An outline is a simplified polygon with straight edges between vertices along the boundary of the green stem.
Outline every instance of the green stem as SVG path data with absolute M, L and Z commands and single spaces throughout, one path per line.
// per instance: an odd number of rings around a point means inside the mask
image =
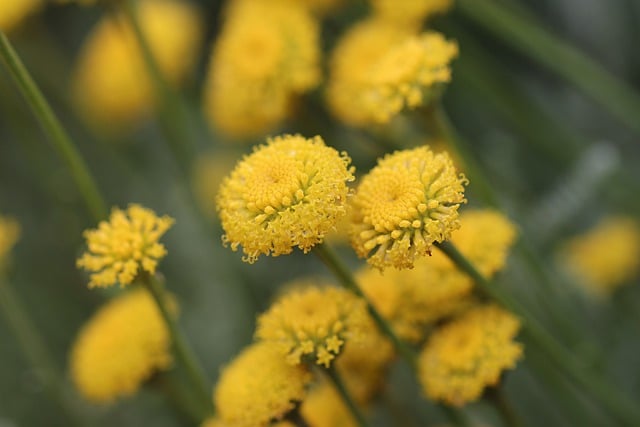
M 368 425 L 365 418 L 360 409 L 352 397 L 338 372 L 333 365 L 324 371 L 333 384 L 340 395 L 343 401 L 356 421 L 357 425 L 361 427 L 367 427 Z
M 543 29 L 538 23 L 522 14 L 513 11 L 494 0 L 457 0 L 457 6 L 461 13 L 518 50 L 536 60 L 580 89 L 607 109 L 615 117 L 636 133 L 640 133 L 640 96 L 627 84 L 617 79 L 601 66 L 567 42 Z
M 157 279 L 155 276 L 145 275 L 142 282 L 152 295 L 159 309 L 169 331 L 177 358 L 184 367 L 203 407 L 203 419 L 213 415 L 214 411 L 212 401 L 210 386 L 203 369 L 197 359 L 186 338 L 178 326 L 173 314 L 169 310 L 162 284 Z
M 82 426 L 88 423 L 73 402 L 64 384 L 63 378 L 53 362 L 52 355 L 21 302 L 15 294 L 8 283 L 0 281 L 0 310 L 4 315 L 24 354 L 34 368 L 38 371 L 39 377 L 43 382 L 45 389 L 53 400 L 57 402 L 68 418 L 72 425 Z
M 580 365 L 579 361 L 539 324 L 535 317 L 531 315 L 525 307 L 499 288 L 491 280 L 484 277 L 458 250 L 451 242 L 444 242 L 435 245 L 463 271 L 473 279 L 480 290 L 507 309 L 521 317 L 524 331 L 537 346 L 548 355 L 557 368 L 568 375 L 574 381 L 595 397 L 614 415 L 621 421 L 630 425 L 640 425 L 640 407 L 625 395 L 602 378 Z
M 523 427 L 524 425 L 521 418 L 518 415 L 506 396 L 502 387 L 500 385 L 488 388 L 485 393 L 485 398 L 488 399 L 500 415 L 503 421 L 504 427 Z
M 91 215 L 98 221 L 106 218 L 107 214 L 106 206 L 94 181 L 87 167 L 68 134 L 63 127 L 50 106 L 37 86 L 4 33 L 0 30 L 0 54 L 16 83 L 44 130 L 46 134 L 65 163 L 75 182 Z
M 162 125 L 171 149 L 184 176 L 188 178 L 193 156 L 191 145 L 194 141 L 187 118 L 183 101 L 179 95 L 170 87 L 156 61 L 150 46 L 141 27 L 137 9 L 136 0 L 122 0 L 125 14 L 131 26 L 142 55 L 143 60 L 157 96 L 160 108 L 159 112 Z
M 330 246 L 325 243 L 314 246 L 313 250 L 325 264 L 335 275 L 343 286 L 365 301 L 370 314 L 379 329 L 392 343 L 398 352 L 411 367 L 415 372 L 417 369 L 416 355 L 413 350 L 396 335 L 391 326 L 383 317 L 374 306 L 358 285 L 350 271 L 335 253 Z

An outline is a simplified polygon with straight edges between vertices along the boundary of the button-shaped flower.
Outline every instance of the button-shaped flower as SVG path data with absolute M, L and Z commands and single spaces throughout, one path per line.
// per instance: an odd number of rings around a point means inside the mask
M 77 261 L 77 266 L 92 272 L 88 287 L 107 287 L 118 283 L 122 286 L 132 283 L 138 273 L 142 270 L 154 275 L 159 260 L 163 258 L 167 252 L 164 246 L 157 240 L 173 225 L 174 220 L 168 216 L 158 217 L 154 212 L 139 205 L 131 204 L 125 212 L 117 208 L 113 209 L 108 221 L 102 221 L 97 228 L 85 231 L 84 235 L 87 242 L 88 252 L 84 253 Z
M 448 153 L 434 154 L 429 147 L 423 146 L 415 149 L 399 151 L 384 157 L 362 180 L 352 201 L 351 236 L 352 245 L 360 257 L 366 258 L 370 264 L 380 269 L 390 266 L 398 268 L 412 268 L 415 259 L 428 254 L 434 242 L 442 242 L 450 237 L 451 232 L 459 228 L 458 211 L 460 204 L 465 202 L 464 185 L 468 182 L 463 175 L 458 173 Z
M 295 246 L 306 252 L 322 241 L 328 232 L 334 228 L 339 218 L 345 215 L 348 191 L 347 182 L 354 179 L 349 157 L 325 145 L 319 136 L 309 139 L 298 135 L 292 136 L 288 135 L 269 139 L 268 144 L 257 147 L 253 153 L 243 159 L 223 182 L 217 197 L 218 210 L 224 231 L 223 242 L 229 243 L 234 251 L 241 245 L 245 255 L 244 260 L 251 263 L 261 254 L 277 256 L 290 253 Z

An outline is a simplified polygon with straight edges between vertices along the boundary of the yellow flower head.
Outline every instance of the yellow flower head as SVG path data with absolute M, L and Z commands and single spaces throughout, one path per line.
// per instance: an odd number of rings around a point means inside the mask
M 20 234 L 20 225 L 14 220 L 12 218 L 0 216 L 0 273 L 9 253 L 19 238 Z
M 457 45 L 453 42 L 447 41 L 440 33 L 428 32 L 419 35 L 409 26 L 393 25 L 379 18 L 372 18 L 355 25 L 337 45 L 332 56 L 331 67 L 331 77 L 327 89 L 327 100 L 332 111 L 338 118 L 349 124 L 357 126 L 387 123 L 396 115 L 406 108 L 414 108 L 427 103 L 435 93 L 434 88 L 439 84 L 449 82 L 451 78 L 449 63 L 458 53 Z
M 378 331 L 377 326 L 369 316 L 362 329 L 361 338 L 356 342 L 349 341 L 345 344 L 344 348 L 336 362 L 336 367 L 351 394 L 357 401 L 365 403 L 371 400 L 384 384 L 387 370 L 395 355 L 392 343 Z
M 317 427 L 356 427 L 358 424 L 340 396 L 332 385 L 327 382 L 322 382 L 316 386 L 310 391 L 308 396 L 302 404 L 300 409 L 302 417 L 310 426 Z
M 143 270 L 150 274 L 154 274 L 158 263 L 167 253 L 165 247 L 157 241 L 173 224 L 174 220 L 168 216 L 158 217 L 154 212 L 133 203 L 124 211 L 114 208 L 108 221 L 102 221 L 97 228 L 85 231 L 84 236 L 87 242 L 88 252 L 84 253 L 77 261 L 77 266 L 92 272 L 88 287 L 108 287 L 119 282 L 122 287 L 133 282 L 139 272 Z
M 333 229 L 339 218 L 345 215 L 348 190 L 346 182 L 354 180 L 349 157 L 325 145 L 319 136 L 309 139 L 297 135 L 268 139 L 267 145 L 261 145 L 239 163 L 229 177 L 224 180 L 217 197 L 218 210 L 224 232 L 223 241 L 229 243 L 234 251 L 241 245 L 245 255 L 244 260 L 251 263 L 261 254 L 277 256 L 290 253 L 296 246 L 306 253 L 315 245 L 321 242 L 329 231 Z
M 42 0 L 0 0 L 0 30 L 7 33 L 16 27 L 31 13 L 42 6 Z
M 70 366 L 72 379 L 77 388 L 86 399 L 98 403 L 108 403 L 119 397 L 132 395 L 138 390 L 143 382 L 151 377 L 154 371 L 168 369 L 172 360 L 170 349 L 171 342 L 168 330 L 152 297 L 142 287 L 127 292 L 112 300 L 100 309 L 81 330 L 72 348 Z M 174 301 L 170 309 L 177 311 Z
M 87 39 L 78 59 L 73 86 L 73 93 L 79 110 L 93 123 L 106 131 L 120 130 L 132 126 L 148 115 L 155 105 L 156 96 L 152 82 L 132 30 L 126 17 L 121 15 L 112 15 L 101 20 Z M 178 86 L 195 63 L 202 35 L 201 23 L 197 10 L 187 2 L 172 0 L 142 0 L 139 4 L 140 23 L 155 59 L 164 77 L 171 85 Z
M 214 392 L 214 401 L 219 418 L 230 426 L 237 427 L 256 427 L 267 426 L 271 420 L 281 418 L 294 408 L 296 403 L 302 401 L 305 396 L 305 388 L 312 379 L 312 375 L 304 365 L 293 366 L 285 362 L 280 352 L 269 343 L 259 342 L 247 348 L 223 370 Z
M 561 259 L 575 276 L 582 280 L 579 282 L 595 295 L 602 296 L 609 294 L 621 285 L 633 278 L 638 272 L 640 265 L 640 227 L 634 219 L 626 217 L 610 217 L 603 220 L 592 229 L 583 235 L 575 237 L 565 244 L 561 254 Z
M 405 0 L 401 1 L 393 0 L 370 0 L 374 13 L 384 19 L 399 23 L 404 25 L 409 24 L 417 24 L 429 17 L 435 14 L 446 12 L 451 6 L 454 0 Z
M 514 341 L 520 326 L 519 320 L 512 314 L 494 305 L 476 307 L 433 333 L 419 356 L 419 376 L 425 393 L 429 398 L 458 406 L 478 399 L 485 387 L 495 385 L 504 370 L 514 368 L 517 360 L 522 356 L 522 345 Z
M 299 95 L 308 91 L 317 85 L 320 79 L 319 26 L 310 13 L 300 3 L 278 0 L 274 1 L 241 0 L 231 3 L 222 32 L 214 48 L 206 88 L 205 110 L 216 128 L 234 137 L 249 137 L 263 134 L 274 128 L 288 116 L 292 102 Z
M 343 288 L 312 286 L 286 294 L 273 304 L 270 309 L 259 317 L 256 332 L 256 338 L 277 344 L 282 354 L 286 355 L 287 362 L 294 365 L 302 363 L 303 357 L 307 360 L 329 367 L 333 359 L 342 351 L 344 344 L 348 341 L 358 342 L 366 325 L 367 315 L 365 302 Z
M 380 269 L 390 266 L 398 268 L 413 268 L 415 259 L 429 254 L 433 242 L 441 242 L 449 238 L 452 232 L 459 228 L 458 211 L 460 204 L 466 202 L 464 191 L 465 177 L 457 172 L 447 153 L 434 154 L 427 145 L 415 149 L 399 151 L 386 156 L 362 179 L 352 202 L 352 213 L 351 243 L 358 255 L 366 258 L 371 265 Z

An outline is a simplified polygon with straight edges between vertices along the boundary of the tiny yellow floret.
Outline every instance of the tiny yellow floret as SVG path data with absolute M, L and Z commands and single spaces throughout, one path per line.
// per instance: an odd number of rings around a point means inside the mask
M 604 219 L 583 235 L 578 236 L 572 239 L 564 245 L 561 255 L 561 261 L 565 263 L 569 271 L 579 279 L 579 283 L 596 296 L 605 296 L 630 280 L 638 273 L 640 265 L 640 227 L 635 219 L 628 217 L 609 217 Z
M 392 266 L 398 268 L 412 268 L 416 259 L 429 254 L 433 243 L 449 239 L 452 232 L 459 228 L 458 209 L 461 203 L 465 203 L 464 186 L 467 182 L 466 178 L 457 172 L 447 152 L 434 154 L 429 147 L 423 146 L 415 149 L 398 151 L 379 160 L 378 165 L 363 177 L 352 201 L 351 230 L 351 242 L 357 254 L 379 269 Z
M 286 135 L 268 140 L 268 144 L 258 146 L 251 155 L 245 157 L 223 182 L 217 197 L 217 208 L 224 231 L 223 242 L 229 243 L 234 251 L 241 245 L 245 255 L 244 260 L 251 263 L 256 261 L 260 254 L 276 256 L 291 253 L 295 246 L 307 253 L 314 245 L 322 242 L 327 233 L 335 228 L 337 221 L 345 215 L 348 190 L 347 183 L 354 179 L 349 157 L 344 153 L 340 154 L 335 149 L 326 146 L 319 136 L 309 139 L 296 135 Z
M 98 403 L 109 403 L 120 397 L 133 395 L 154 372 L 168 368 L 172 362 L 170 334 L 151 295 L 141 287 L 127 292 L 110 301 L 97 312 L 81 330 L 72 348 L 70 365 L 71 377 L 78 391 L 88 400 Z M 175 302 L 171 300 L 170 310 L 177 312 Z
M 419 375 L 426 397 L 455 406 L 460 406 L 478 399 L 486 387 L 496 385 L 505 369 L 513 369 L 523 353 L 522 345 L 514 341 L 520 327 L 520 323 L 517 317 L 495 305 L 488 305 L 472 309 L 457 319 L 435 331 L 431 336 L 421 353 L 418 361 Z
M 168 216 L 158 217 L 154 212 L 139 205 L 133 204 L 124 211 L 114 208 L 108 221 L 102 221 L 97 228 L 85 231 L 84 236 L 87 242 L 88 251 L 77 260 L 77 266 L 91 272 L 89 287 L 108 287 L 118 283 L 122 286 L 131 284 L 139 272 L 144 271 L 150 274 L 154 274 L 158 263 L 167 253 L 166 248 L 157 240 L 173 225 L 174 220 Z
M 346 290 L 329 286 L 325 287 L 311 286 L 301 290 L 295 290 L 283 296 L 271 306 L 269 310 L 258 318 L 256 334 L 257 338 L 277 345 L 287 362 L 295 365 L 300 364 L 305 360 L 329 367 L 332 362 L 342 351 L 346 342 L 357 342 L 362 339 L 362 333 L 367 323 L 367 315 L 365 302 Z
M 294 366 L 285 362 L 280 352 L 271 343 L 259 342 L 247 348 L 228 365 L 223 370 L 214 391 L 214 401 L 217 413 L 221 421 L 226 425 L 236 427 L 259 427 L 268 426 L 271 420 L 278 420 L 295 408 L 296 404 L 304 399 L 306 392 L 306 387 L 312 379 L 312 375 L 306 366 L 300 365 Z

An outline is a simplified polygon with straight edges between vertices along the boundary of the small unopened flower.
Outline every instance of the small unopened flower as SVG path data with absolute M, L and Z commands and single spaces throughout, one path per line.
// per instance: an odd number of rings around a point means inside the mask
M 268 144 L 257 147 L 252 154 L 244 158 L 224 181 L 218 193 L 217 204 L 222 226 L 225 232 L 223 241 L 230 244 L 234 252 L 241 245 L 245 255 L 244 260 L 251 263 L 261 254 L 277 256 L 290 253 L 295 246 L 307 253 L 314 245 L 322 242 L 327 233 L 334 228 L 338 219 L 345 215 L 348 191 L 347 182 L 354 179 L 349 157 L 325 145 L 319 136 L 309 139 L 297 135 L 268 139 Z
M 563 245 L 560 260 L 588 291 L 598 296 L 603 296 L 608 294 L 631 279 L 638 273 L 640 266 L 640 227 L 635 219 L 627 217 L 610 217 L 603 220 L 590 230 L 584 234 L 573 238 Z
M 151 295 L 141 287 L 127 292 L 109 302 L 97 312 L 81 330 L 72 348 L 70 366 L 72 380 L 79 391 L 86 399 L 98 403 L 109 403 L 117 398 L 132 395 L 157 371 L 167 369 L 172 361 L 170 349 L 171 342 L 169 332 Z M 170 309 L 177 312 L 175 304 L 171 299 Z
M 136 204 L 132 204 L 124 211 L 114 208 L 108 221 L 102 221 L 97 228 L 85 231 L 84 236 L 87 242 L 88 252 L 84 253 L 77 261 L 77 266 L 91 272 L 89 287 L 107 287 L 118 283 L 122 286 L 132 283 L 139 272 L 144 271 L 150 274 L 154 274 L 158 263 L 167 253 L 165 246 L 158 242 L 160 238 L 173 224 L 174 220 L 167 216 L 159 217 L 152 211 Z
M 0 9 L 0 30 L 4 32 L 9 32 L 20 25 L 26 17 L 41 7 L 45 3 L 41 0 L 3 0 Z
M 302 401 L 306 393 L 305 389 L 312 379 L 312 375 L 305 365 L 293 365 L 286 363 L 280 352 L 269 343 L 259 342 L 247 348 L 228 365 L 223 370 L 214 391 L 214 401 L 217 413 L 223 425 L 238 427 L 258 427 L 267 426 L 271 420 L 278 420 L 295 408 L 297 402 Z
M 418 24 L 425 19 L 435 14 L 446 12 L 453 4 L 453 0 L 405 0 L 401 1 L 393 0 L 370 0 L 374 13 L 381 18 L 387 20 L 401 24 Z
M 380 269 L 391 266 L 398 268 L 412 268 L 415 260 L 430 253 L 432 243 L 446 240 L 459 228 L 458 211 L 460 204 L 465 202 L 464 193 L 465 177 L 457 172 L 447 152 L 434 154 L 429 147 L 424 146 L 415 149 L 399 151 L 384 157 L 368 174 L 363 177 L 352 201 L 351 232 L 352 245 L 359 256 L 367 259 L 371 265 Z
M 205 109 L 214 126 L 231 137 L 244 138 L 264 134 L 286 119 L 296 98 L 316 86 L 320 79 L 320 66 L 319 24 L 300 2 L 278 0 L 266 1 L 239 0 L 230 3 L 222 31 L 214 47 L 205 92 Z
M 295 290 L 275 302 L 270 309 L 259 317 L 256 333 L 256 338 L 276 344 L 287 361 L 292 364 L 300 364 L 305 359 L 329 367 L 335 357 L 341 353 L 346 342 L 352 340 L 357 343 L 367 322 L 365 302 L 343 288 L 313 286 L 302 290 Z
M 435 331 L 432 335 L 419 356 L 419 375 L 425 394 L 431 399 L 444 402 L 451 405 L 460 406 L 478 399 L 486 387 L 497 384 L 503 371 L 507 369 L 513 369 L 523 353 L 522 345 L 514 341 L 520 327 L 520 322 L 514 315 L 494 305 L 473 308 L 457 319 Z
M 20 227 L 17 221 L 9 217 L 0 216 L 0 273 L 11 250 L 20 237 Z

